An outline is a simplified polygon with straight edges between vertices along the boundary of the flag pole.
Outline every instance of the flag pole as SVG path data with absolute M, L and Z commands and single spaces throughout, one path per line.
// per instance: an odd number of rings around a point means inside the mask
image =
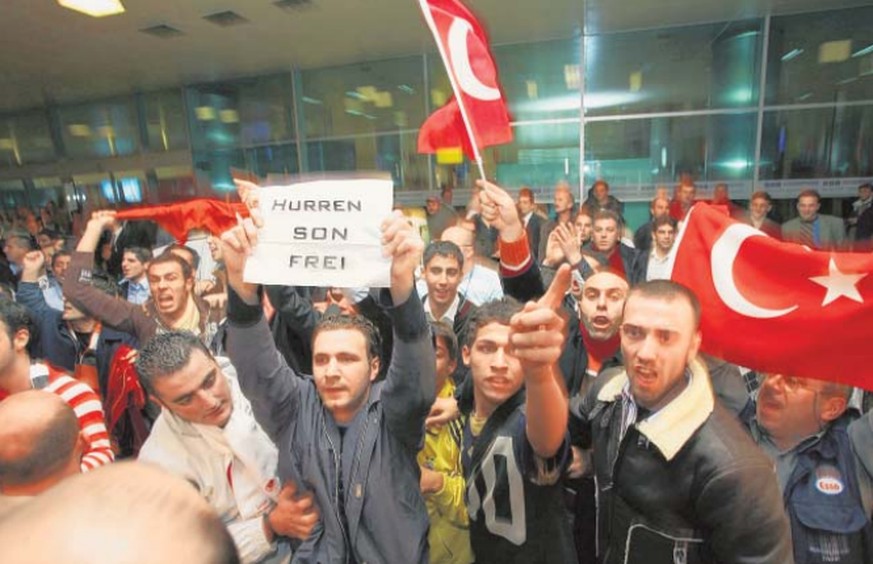
M 439 33 L 430 11 L 430 7 L 426 0 L 419 0 L 420 7 L 428 26 L 436 40 L 436 44 L 448 76 L 454 95 L 458 102 L 458 105 L 468 138 L 474 154 L 474 161 L 478 169 L 482 180 L 486 180 L 484 169 L 483 160 L 473 134 L 471 125 L 467 114 L 462 95 L 463 91 L 457 83 L 452 68 L 450 60 L 445 51 L 439 38 Z

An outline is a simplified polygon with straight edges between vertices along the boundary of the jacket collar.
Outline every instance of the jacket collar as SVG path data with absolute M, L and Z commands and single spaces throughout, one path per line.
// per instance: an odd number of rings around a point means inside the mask
M 714 408 L 714 397 L 706 368 L 698 358 L 689 363 L 690 383 L 677 397 L 653 416 L 637 424 L 638 431 L 660 450 L 667 461 L 671 460 L 710 416 Z M 607 382 L 597 395 L 598 401 L 611 402 L 619 398 L 622 390 L 629 380 L 627 374 L 624 370 L 620 375 Z

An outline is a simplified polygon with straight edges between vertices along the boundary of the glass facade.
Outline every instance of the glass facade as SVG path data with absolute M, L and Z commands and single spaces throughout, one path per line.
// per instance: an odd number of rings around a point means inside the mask
M 588 186 L 597 178 L 607 179 L 620 199 L 648 202 L 656 186 L 673 184 L 681 175 L 691 175 L 705 192 L 717 182 L 729 182 L 733 197 L 741 199 L 759 185 L 786 199 L 798 190 L 797 181 L 813 187 L 828 186 L 835 197 L 853 194 L 858 180 L 873 175 L 873 26 L 873 6 L 841 10 L 646 30 L 584 35 L 493 47 L 512 121 L 514 142 L 483 150 L 486 174 L 512 189 L 526 184 L 548 200 L 557 181 Z M 391 175 L 404 201 L 423 201 L 425 193 L 447 185 L 469 190 L 479 173 L 464 158 L 417 154 L 417 131 L 428 115 L 450 99 L 451 89 L 439 56 L 431 52 L 411 56 L 191 85 L 97 101 L 52 106 L 0 117 L 0 192 L 14 192 L 16 202 L 21 185 L 31 190 L 47 165 L 62 184 L 75 183 L 86 162 L 99 160 L 100 179 L 85 177 L 88 193 L 102 194 L 105 178 L 113 182 L 115 202 L 126 203 L 123 178 L 137 178 L 145 201 L 160 201 L 232 191 L 233 168 L 271 179 L 293 174 L 338 171 L 382 171 Z M 156 163 L 131 175 L 129 156 Z

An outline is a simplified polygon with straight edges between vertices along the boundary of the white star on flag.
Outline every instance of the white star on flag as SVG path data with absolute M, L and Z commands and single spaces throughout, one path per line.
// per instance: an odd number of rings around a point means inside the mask
M 827 292 L 821 306 L 825 306 L 833 302 L 842 296 L 851 299 L 860 303 L 865 303 L 856 286 L 859 281 L 868 275 L 866 274 L 847 274 L 840 271 L 837 267 L 832 256 L 829 263 L 829 274 L 826 276 L 810 277 L 810 280 L 826 288 Z

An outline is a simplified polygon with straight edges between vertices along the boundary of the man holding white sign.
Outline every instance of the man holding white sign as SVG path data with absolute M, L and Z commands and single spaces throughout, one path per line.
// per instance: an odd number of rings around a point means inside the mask
M 222 236 L 229 286 L 227 348 L 245 395 L 251 400 L 256 418 L 279 449 L 279 474 L 283 481 L 296 483 L 299 491 L 312 491 L 323 520 L 295 552 L 296 562 L 386 562 L 423 563 L 428 561 L 428 517 L 419 487 L 419 468 L 415 457 L 423 439 L 424 423 L 435 396 L 435 360 L 429 330 L 420 301 L 414 289 L 414 270 L 422 257 L 423 241 L 400 213 L 382 223 L 378 260 L 388 255 L 390 288 L 378 296 L 394 325 L 394 351 L 385 382 L 373 383 L 380 367 L 379 336 L 374 326 L 360 316 L 327 316 L 316 326 L 312 340 L 313 378 L 304 378 L 288 367 L 277 350 L 261 310 L 259 287 L 243 280 L 243 269 L 259 278 L 268 273 L 250 264 L 263 251 L 261 235 L 275 236 L 280 228 L 291 234 L 296 226 L 285 220 L 279 228 L 271 224 L 277 218 L 269 213 L 264 223 L 260 212 L 277 201 L 275 194 L 245 182 L 240 191 L 253 216 Z M 286 257 L 298 254 L 334 253 L 327 244 L 317 249 L 307 243 L 293 243 L 282 250 Z M 315 227 L 354 227 L 347 218 L 337 224 L 316 224 L 311 216 L 304 225 L 312 235 Z M 335 201 L 354 201 L 331 190 L 320 192 L 317 200 Z M 334 271 L 330 282 L 361 284 L 362 280 L 337 277 Z M 290 201 L 277 213 L 289 213 Z
M 326 180 L 260 189 L 250 195 L 258 199 L 252 201 L 264 221 L 258 235 L 259 244 L 246 261 L 245 280 L 258 283 L 303 286 L 385 287 L 389 285 L 390 260 L 381 254 L 379 219 L 391 214 L 394 187 L 390 179 L 355 179 L 351 180 Z

